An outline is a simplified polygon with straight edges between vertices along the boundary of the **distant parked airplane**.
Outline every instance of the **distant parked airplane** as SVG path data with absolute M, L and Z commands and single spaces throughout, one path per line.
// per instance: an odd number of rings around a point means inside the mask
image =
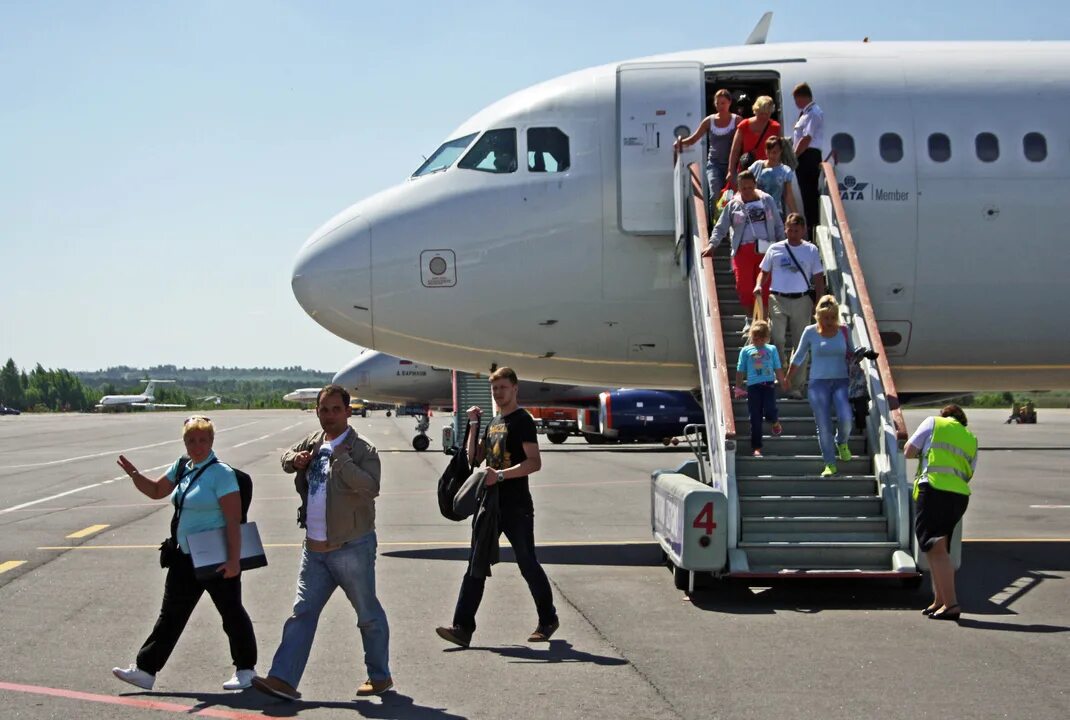
M 315 405 L 321 388 L 300 388 L 284 395 L 283 400 L 289 402 L 293 402 L 305 405 Z
M 136 395 L 107 395 L 102 397 L 96 408 L 101 409 L 127 407 L 139 407 L 149 410 L 160 408 L 183 408 L 187 405 L 179 404 L 156 403 L 154 399 L 155 383 L 173 383 L 175 380 L 153 380 L 141 381 L 148 383 L 143 393 Z

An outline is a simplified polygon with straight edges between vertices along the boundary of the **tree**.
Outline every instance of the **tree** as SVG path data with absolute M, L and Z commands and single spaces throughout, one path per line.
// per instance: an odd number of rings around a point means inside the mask
M 13 360 L 10 357 L 0 372 L 0 402 L 20 410 L 23 408 L 24 398 L 23 386 L 20 381 L 19 372 Z

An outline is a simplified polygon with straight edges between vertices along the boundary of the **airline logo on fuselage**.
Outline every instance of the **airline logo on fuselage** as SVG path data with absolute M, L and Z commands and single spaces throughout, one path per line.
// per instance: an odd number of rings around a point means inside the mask
M 897 189 L 890 190 L 874 186 L 867 182 L 859 182 L 854 176 L 848 175 L 842 181 L 838 183 L 841 200 L 848 201 L 863 201 L 867 199 L 879 202 L 907 202 L 911 193 Z

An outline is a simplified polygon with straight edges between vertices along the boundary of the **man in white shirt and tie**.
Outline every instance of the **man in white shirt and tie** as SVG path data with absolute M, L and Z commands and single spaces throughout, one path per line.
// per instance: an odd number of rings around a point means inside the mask
M 809 230 L 809 240 L 813 240 L 814 228 L 820 219 L 818 182 L 821 171 L 820 166 L 825 146 L 824 118 L 822 110 L 813 100 L 811 87 L 805 82 L 797 85 L 793 91 L 793 98 L 796 106 L 800 111 L 800 116 L 793 129 L 793 144 L 798 163 L 796 171 L 805 216 Z

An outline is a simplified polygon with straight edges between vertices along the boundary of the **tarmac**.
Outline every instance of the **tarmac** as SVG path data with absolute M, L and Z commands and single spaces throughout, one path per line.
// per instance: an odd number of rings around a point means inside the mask
M 298 717 L 305 718 L 843 718 L 1068 718 L 1070 706 L 1070 411 L 1042 410 L 1036 426 L 1003 425 L 1006 410 L 969 412 L 982 449 L 965 526 L 964 566 L 957 579 L 964 612 L 961 623 L 928 621 L 919 612 L 929 601 L 928 582 L 918 591 L 891 584 L 787 582 L 764 588 L 728 583 L 688 596 L 676 590 L 649 532 L 649 473 L 678 465 L 690 455 L 686 448 L 588 446 L 577 438 L 558 446 L 542 442 L 544 468 L 532 480 L 539 554 L 553 585 L 562 627 L 547 646 L 525 643 L 536 622 L 533 604 L 507 550 L 489 582 L 471 649 L 448 647 L 433 630 L 449 622 L 465 565 L 469 527 L 440 517 L 434 487 L 447 459 L 438 449 L 443 418 L 432 418 L 432 450 L 420 454 L 411 449 L 412 418 L 352 418 L 351 425 L 381 450 L 384 488 L 378 502 L 378 591 L 391 625 L 391 665 L 397 690 L 372 699 L 355 699 L 355 689 L 365 677 L 355 614 L 340 592 L 327 605 L 297 703 L 278 702 L 251 690 L 229 693 L 220 688 L 233 671 L 217 613 L 203 600 L 152 692 L 142 692 L 111 677 L 111 667 L 130 664 L 158 614 L 163 578 L 155 549 L 168 531 L 170 508 L 141 496 L 114 462 L 121 451 L 150 476 L 158 476 L 182 451 L 179 413 L 0 416 L 0 718 Z M 257 632 L 260 672 L 266 674 L 293 600 L 302 533 L 295 523 L 297 501 L 291 477 L 280 472 L 279 452 L 319 426 L 311 412 L 293 411 L 209 411 L 217 426 L 216 451 L 222 459 L 251 473 L 256 486 L 251 513 L 267 547 L 270 566 L 244 574 L 244 598 Z M 914 428 L 927 413 L 908 411 L 908 425 Z

